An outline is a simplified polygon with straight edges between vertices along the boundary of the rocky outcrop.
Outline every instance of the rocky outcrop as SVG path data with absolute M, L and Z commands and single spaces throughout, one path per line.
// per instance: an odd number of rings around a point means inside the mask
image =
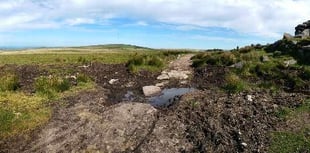
M 298 26 L 295 27 L 295 37 L 300 38 L 310 38 L 310 20 L 308 21 L 303 23 L 298 25 Z
M 310 42 L 310 20 L 308 21 L 295 27 L 295 36 L 292 38 L 290 34 L 285 33 L 283 37 L 283 39 L 279 40 L 272 44 L 266 46 L 265 49 L 268 52 L 280 52 L 285 55 L 285 54 L 293 56 L 297 61 L 297 62 L 301 63 L 310 64 L 309 57 L 310 59 L 310 48 L 309 50 Z

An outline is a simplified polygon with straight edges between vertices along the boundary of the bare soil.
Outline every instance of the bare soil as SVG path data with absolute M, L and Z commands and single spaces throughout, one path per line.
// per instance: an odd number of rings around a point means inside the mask
M 100 152 L 163 152 L 167 153 L 182 152 L 266 152 L 270 143 L 269 133 L 287 125 L 282 119 L 276 116 L 276 112 L 284 107 L 296 108 L 309 96 L 301 93 L 289 93 L 283 92 L 274 94 L 263 91 L 254 91 L 231 95 L 223 92 L 217 88 L 223 84 L 224 74 L 230 71 L 226 67 L 207 67 L 195 69 L 192 79 L 186 85 L 197 87 L 199 91 L 182 96 L 181 100 L 168 108 L 154 108 L 148 104 L 141 90 L 143 86 L 159 83 L 156 77 L 161 73 L 143 71 L 135 74 L 129 72 L 124 64 L 116 64 L 112 65 L 99 63 L 94 63 L 88 67 L 83 68 L 78 65 L 73 65 L 61 68 L 69 74 L 84 73 L 90 76 L 98 85 L 97 89 L 93 91 L 82 92 L 54 103 L 52 117 L 47 124 L 27 134 L 14 137 L 4 140 L 0 140 L 0 152 Z M 12 65 L 6 65 L 0 69 L 11 69 L 18 73 L 21 79 L 21 89 L 26 91 L 33 92 L 33 84 L 35 77 L 42 75 L 49 75 L 49 67 L 41 68 L 31 65 L 20 66 Z M 181 64 L 189 61 L 189 56 L 183 61 L 172 62 L 170 69 L 189 68 L 189 64 L 185 67 Z M 124 95 L 130 90 L 135 94 L 133 102 L 123 102 Z M 171 80 L 167 87 L 178 87 L 183 86 L 176 80 Z M 113 85 L 108 82 L 112 79 L 118 79 Z M 252 101 L 248 100 L 247 95 L 252 97 Z

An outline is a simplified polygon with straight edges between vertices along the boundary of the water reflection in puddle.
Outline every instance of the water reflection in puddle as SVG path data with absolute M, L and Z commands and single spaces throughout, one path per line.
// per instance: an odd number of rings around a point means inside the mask
M 195 88 L 173 88 L 169 89 L 164 89 L 161 93 L 160 95 L 153 97 L 149 98 L 149 101 L 151 105 L 158 107 L 163 107 L 171 105 L 174 102 L 178 99 L 183 95 L 187 93 L 192 92 L 196 90 Z

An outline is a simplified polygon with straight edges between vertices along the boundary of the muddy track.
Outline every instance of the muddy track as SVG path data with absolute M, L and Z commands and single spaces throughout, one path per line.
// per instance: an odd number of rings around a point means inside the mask
M 223 81 L 222 76 L 230 70 L 224 67 L 206 67 L 194 70 L 193 78 L 189 85 L 195 85 L 202 90 L 182 96 L 180 101 L 165 109 L 156 109 L 149 104 L 145 104 L 145 98 L 142 93 L 141 88 L 145 85 L 159 83 L 156 78 L 160 73 L 141 72 L 137 74 L 130 73 L 124 64 L 109 65 L 98 63 L 94 63 L 86 68 L 77 68 L 78 72 L 88 74 L 98 85 L 97 89 L 93 91 L 82 92 L 54 103 L 52 119 L 48 123 L 29 134 L 19 136 L 0 142 L 0 152 L 27 152 L 135 152 L 173 153 L 178 152 L 266 152 L 270 143 L 269 132 L 281 128 L 281 120 L 274 115 L 278 110 L 284 107 L 294 108 L 300 105 L 306 96 L 300 93 L 282 93 L 274 95 L 263 91 L 254 91 L 231 95 L 218 90 L 213 86 L 219 86 Z M 190 67 L 190 55 L 186 55 L 171 63 L 168 70 L 192 71 Z M 123 102 L 124 93 L 131 90 L 136 96 L 133 102 Z M 19 68 L 34 76 L 38 75 L 37 72 L 33 74 L 29 68 Z M 108 83 L 112 79 L 118 79 L 114 84 Z M 31 78 L 26 78 L 26 83 L 32 82 Z M 248 95 L 252 96 L 254 100 L 247 100 Z M 178 83 L 173 83 L 172 86 L 178 86 Z

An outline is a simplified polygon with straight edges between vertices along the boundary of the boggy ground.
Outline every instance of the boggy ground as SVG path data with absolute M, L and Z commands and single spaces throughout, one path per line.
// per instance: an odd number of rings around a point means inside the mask
M 213 86 L 223 84 L 223 74 L 230 70 L 223 67 L 210 67 L 203 69 L 196 69 L 192 79 L 187 86 L 194 86 L 201 90 L 183 96 L 179 102 L 168 108 L 155 108 L 147 104 L 141 90 L 143 86 L 158 83 L 156 78 L 160 73 L 150 72 L 130 73 L 124 64 L 117 64 L 113 65 L 94 63 L 88 67 L 70 66 L 66 68 L 73 70 L 67 73 L 84 73 L 90 76 L 98 85 L 95 90 L 82 92 L 58 101 L 53 102 L 53 116 L 47 124 L 28 134 L 0 141 L 0 152 L 168 152 L 266 152 L 270 143 L 270 132 L 280 129 L 284 121 L 275 115 L 282 107 L 295 107 L 300 105 L 307 96 L 299 93 L 286 93 L 272 94 L 265 91 L 253 91 L 236 94 L 227 94 Z M 10 68 L 16 71 L 21 78 L 21 89 L 30 92 L 34 90 L 31 86 L 34 76 L 49 75 L 48 68 L 42 69 L 32 66 L 8 66 L 3 68 Z M 122 102 L 127 91 L 132 91 L 135 95 L 132 102 Z M 167 85 L 177 87 L 182 86 L 176 81 Z M 112 79 L 118 79 L 113 85 L 108 82 Z M 252 99 L 248 99 L 249 94 Z

